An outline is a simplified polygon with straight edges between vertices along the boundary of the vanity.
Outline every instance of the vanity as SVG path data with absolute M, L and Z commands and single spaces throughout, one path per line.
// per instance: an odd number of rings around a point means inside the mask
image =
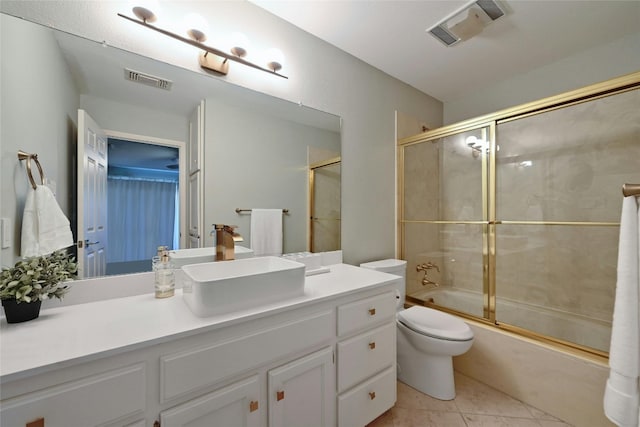
M 330 272 L 306 277 L 303 296 L 208 317 L 197 317 L 185 303 L 180 289 L 173 298 L 155 299 L 152 293 L 152 276 L 148 274 L 148 293 L 47 309 L 35 321 L 10 325 L 2 319 L 0 338 L 0 424 L 13 427 L 64 427 L 119 426 L 124 427 L 229 426 L 363 426 L 394 405 L 396 398 L 395 276 L 344 264 L 330 265 Z

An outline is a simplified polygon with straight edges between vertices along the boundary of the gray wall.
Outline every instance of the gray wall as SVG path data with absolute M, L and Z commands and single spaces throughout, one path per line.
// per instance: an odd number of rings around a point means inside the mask
M 205 246 L 212 246 L 214 242 L 209 234 L 211 224 L 218 223 L 239 225 L 238 231 L 245 239 L 240 245 L 250 247 L 250 214 L 237 214 L 234 209 L 269 208 L 289 208 L 289 214 L 283 216 L 283 253 L 307 251 L 308 185 L 307 150 L 309 146 L 339 152 L 340 148 L 340 135 L 334 132 L 268 116 L 260 112 L 223 105 L 208 97 L 205 108 L 204 177 L 204 229 Z
M 345 262 L 356 263 L 395 256 L 395 110 L 424 120 L 432 128 L 442 125 L 442 103 L 426 95 L 247 2 L 162 2 L 166 15 L 181 16 L 193 10 L 212 19 L 212 30 L 227 34 L 240 29 L 244 31 L 258 49 L 260 43 L 278 46 L 286 55 L 286 67 L 282 72 L 290 77 L 286 81 L 233 63 L 228 76 L 222 78 L 226 81 L 339 115 L 343 118 L 342 145 L 343 184 L 342 205 L 342 244 Z M 2 11 L 87 37 L 170 63 L 200 72 L 193 48 L 134 25 L 117 16 L 117 12 L 130 14 L 130 5 L 124 1 L 95 2 L 91 1 L 3 1 L 0 5 Z
M 0 205 L 1 217 L 11 220 L 13 233 L 10 248 L 2 249 L 0 261 L 2 266 L 12 265 L 19 254 L 22 217 L 25 199 L 30 187 L 26 172 L 26 161 L 19 162 L 17 156 L 19 150 L 38 154 L 45 176 L 56 183 L 56 197 L 63 211 L 68 214 L 73 195 L 68 192 L 72 163 L 70 158 L 77 133 L 77 109 L 79 105 L 79 96 L 55 40 L 47 30 L 24 33 L 14 19 L 10 19 L 0 16 L 2 28 L 11 32 L 13 37 L 1 37 L 2 67 L 0 84 L 2 116 L 0 146 L 1 151 L 0 186 L 1 190 Z M 40 185 L 40 178 L 35 164 L 32 160 L 33 177 Z M 5 67 L 4 64 L 21 64 L 23 67 Z M 32 52 L 43 52 L 43 55 L 33 55 Z M 67 147 L 60 151 L 59 146 Z
M 444 103 L 444 124 L 452 124 L 467 119 L 475 117 L 579 88 L 640 70 L 640 32 L 619 39 L 613 42 L 570 56 L 491 86 L 482 88 L 459 99 Z

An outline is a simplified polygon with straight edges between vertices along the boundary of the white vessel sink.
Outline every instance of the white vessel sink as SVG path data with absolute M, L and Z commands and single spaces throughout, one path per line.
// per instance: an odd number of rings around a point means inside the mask
M 211 262 L 215 260 L 216 247 L 205 247 L 203 248 L 199 248 L 181 249 L 170 251 L 169 255 L 174 267 L 178 269 L 185 265 Z M 236 245 L 234 248 L 235 259 L 242 259 L 249 258 L 254 256 L 254 250 L 241 246 Z
M 186 265 L 182 267 L 183 277 L 183 298 L 192 311 L 198 316 L 205 317 L 253 307 L 303 295 L 304 294 L 305 264 L 277 257 L 268 256 L 207 263 Z

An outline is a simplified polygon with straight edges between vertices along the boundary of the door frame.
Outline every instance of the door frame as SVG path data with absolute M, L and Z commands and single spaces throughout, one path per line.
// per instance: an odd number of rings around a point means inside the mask
M 188 233 L 187 226 L 188 222 L 186 216 L 186 205 L 188 186 L 187 173 L 187 145 L 185 141 L 167 139 L 112 130 L 103 129 L 108 138 L 122 139 L 140 143 L 164 146 L 173 147 L 178 149 L 179 175 L 179 193 L 180 205 L 179 209 L 180 215 L 179 221 L 180 239 L 180 248 L 186 248 Z

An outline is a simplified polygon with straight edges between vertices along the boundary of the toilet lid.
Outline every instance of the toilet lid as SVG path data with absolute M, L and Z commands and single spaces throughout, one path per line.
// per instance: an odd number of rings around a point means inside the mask
M 398 318 L 404 325 L 417 332 L 425 335 L 447 340 L 460 341 L 465 341 L 473 338 L 473 332 L 465 322 L 458 318 L 446 313 L 433 309 L 421 306 L 413 306 L 398 313 Z

